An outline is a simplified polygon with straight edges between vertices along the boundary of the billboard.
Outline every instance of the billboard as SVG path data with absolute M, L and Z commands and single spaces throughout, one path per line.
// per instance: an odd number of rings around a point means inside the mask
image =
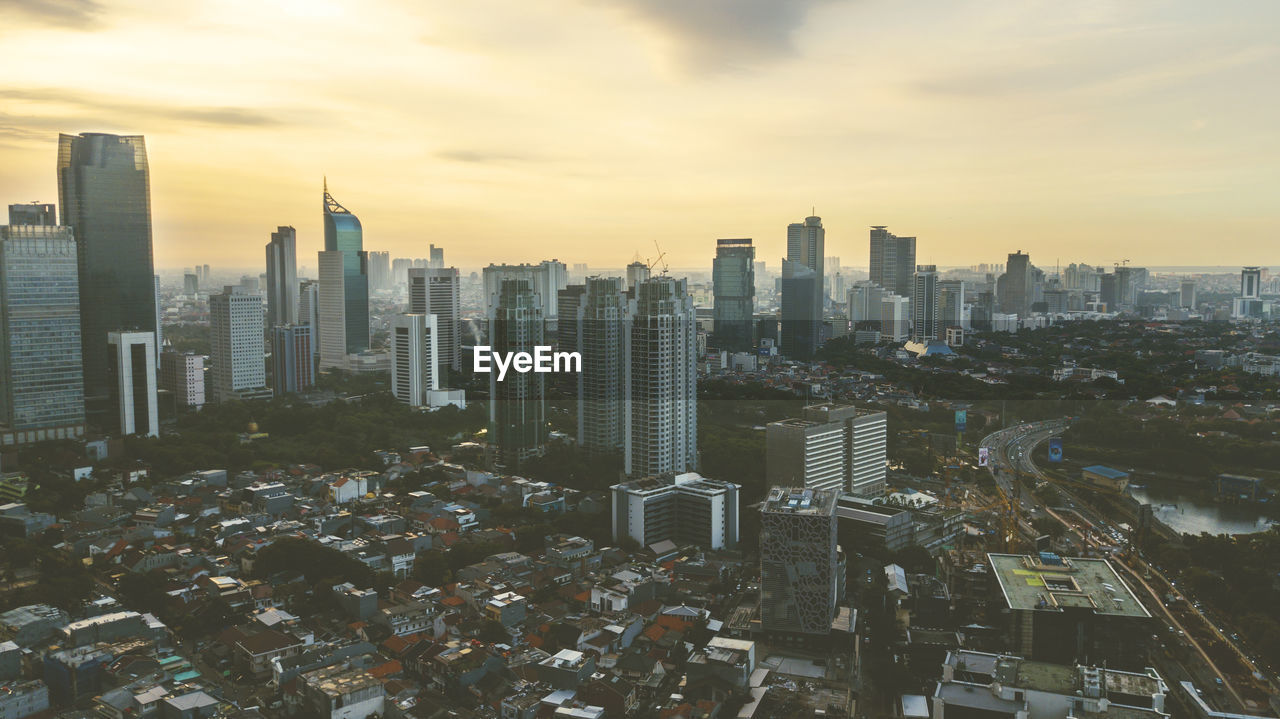
M 967 410 L 955 410 L 955 426 L 957 432 L 962 432 L 965 430 L 967 422 Z
M 984 446 L 978 448 L 978 467 L 987 467 L 989 464 L 989 448 Z
M 1051 437 L 1048 442 L 1048 460 L 1051 462 L 1061 462 L 1063 458 L 1063 440 L 1059 437 Z

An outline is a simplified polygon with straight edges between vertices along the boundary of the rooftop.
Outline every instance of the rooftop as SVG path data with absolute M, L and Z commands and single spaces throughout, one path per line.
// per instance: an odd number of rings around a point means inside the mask
M 1043 611 L 1061 611 L 1068 608 L 1090 610 L 1096 614 L 1145 618 L 1151 616 L 1107 560 L 1091 558 L 1063 558 L 1055 560 L 1061 563 L 1046 564 L 1038 557 L 1010 554 L 987 554 L 988 559 L 1009 607 L 1016 610 Z
M 811 515 L 833 515 L 839 495 L 838 492 L 805 488 L 774 487 L 770 492 L 763 505 L 762 510 L 767 513 L 781 513 Z

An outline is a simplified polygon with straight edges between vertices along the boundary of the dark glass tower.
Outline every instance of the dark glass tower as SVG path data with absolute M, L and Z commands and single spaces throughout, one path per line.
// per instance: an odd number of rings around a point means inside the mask
M 495 369 L 489 373 L 490 409 L 488 441 L 491 449 L 491 462 L 496 468 L 517 472 L 523 463 L 544 453 L 546 440 L 545 373 L 508 371 L 503 381 L 498 381 L 498 373 Z M 536 346 L 544 344 L 544 329 L 541 297 L 533 291 L 528 279 L 505 279 L 501 282 L 495 306 L 489 317 L 489 339 L 494 353 L 534 352 Z
M 754 310 L 754 249 L 751 238 L 743 239 L 717 239 L 717 252 L 713 262 L 714 320 L 713 331 L 718 349 L 736 352 L 749 351 L 753 343 L 752 322 Z
M 78 257 L 81 334 L 86 405 L 90 421 L 105 420 L 109 409 L 110 385 L 108 375 L 108 333 L 115 331 L 156 331 L 156 307 L 149 194 L 149 174 L 144 139 L 140 136 L 122 136 L 99 133 L 85 133 L 78 135 L 60 135 L 57 168 L 59 202 L 63 215 L 63 224 L 73 227 Z
M 357 354 L 370 348 L 369 316 L 368 255 L 363 249 L 362 227 L 358 218 L 335 200 L 328 192 L 326 183 L 324 191 L 324 227 L 325 251 L 337 251 L 343 253 L 343 281 L 346 354 Z

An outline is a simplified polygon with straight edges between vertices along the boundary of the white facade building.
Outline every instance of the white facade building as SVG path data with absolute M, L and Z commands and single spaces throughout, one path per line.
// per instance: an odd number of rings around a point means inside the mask
M 430 392 L 439 389 L 438 372 L 439 361 L 438 348 L 437 316 L 433 314 L 407 313 L 393 317 L 391 328 L 391 390 L 396 399 L 414 408 L 431 406 Z M 411 269 L 411 282 L 413 273 L 420 270 Z
M 119 428 L 122 435 L 141 434 L 148 436 L 158 436 L 159 421 L 158 414 L 155 332 L 108 332 L 108 343 L 111 348 L 109 363 L 112 375 L 112 390 L 119 419 Z
M 209 299 L 211 334 L 211 372 L 212 378 L 211 401 L 219 403 L 236 399 L 269 398 L 272 390 L 266 387 L 263 303 L 260 295 L 251 294 L 236 286 L 227 286 L 221 294 L 211 295 Z

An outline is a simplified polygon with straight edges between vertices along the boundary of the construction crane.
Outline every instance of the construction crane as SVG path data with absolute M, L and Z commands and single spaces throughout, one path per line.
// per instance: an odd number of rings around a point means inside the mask
M 1127 266 L 1129 264 L 1130 260 L 1126 258 L 1112 264 L 1117 267 L 1123 266 Z
M 666 275 L 669 269 L 665 259 L 666 253 L 661 249 L 656 239 L 654 242 L 655 248 L 658 253 L 657 257 L 647 263 L 650 274 L 652 274 L 655 267 L 657 267 L 660 263 L 662 269 L 661 274 Z

